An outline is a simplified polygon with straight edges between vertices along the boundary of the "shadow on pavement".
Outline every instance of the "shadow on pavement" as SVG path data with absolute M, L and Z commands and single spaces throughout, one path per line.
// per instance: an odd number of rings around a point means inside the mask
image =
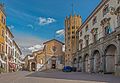
M 120 77 L 112 76 L 114 75 L 109 75 L 95 74 L 82 73 L 78 72 L 64 73 L 66 72 L 37 72 L 30 74 L 25 77 L 32 77 L 45 78 L 60 79 L 71 80 L 75 80 L 90 81 L 94 81 L 94 83 L 100 82 L 107 83 L 120 83 Z

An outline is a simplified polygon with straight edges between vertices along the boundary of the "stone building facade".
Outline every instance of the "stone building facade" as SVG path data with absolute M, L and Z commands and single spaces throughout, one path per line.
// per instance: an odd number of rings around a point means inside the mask
M 113 73 L 117 75 L 120 75 L 120 0 L 102 0 L 101 2 L 94 10 L 89 16 L 86 20 L 77 31 L 77 35 L 79 36 L 79 41 L 77 41 L 77 52 L 72 56 L 74 56 L 73 61 L 73 66 L 77 67 L 79 71 L 85 72 L 96 73 L 102 72 L 103 73 Z
M 47 41 L 43 43 L 44 45 L 44 46 L 43 50 L 38 51 L 36 57 L 37 67 L 37 71 L 40 70 L 56 69 L 62 69 L 64 65 L 64 53 L 62 49 L 63 49 L 63 45 L 65 44 L 55 39 L 53 39 L 48 41 Z
M 24 70 L 35 71 L 39 71 L 51 69 L 62 69 L 64 65 L 64 58 L 63 45 L 65 44 L 55 39 L 53 39 L 48 41 L 47 41 L 42 44 L 44 44 L 44 48 L 41 50 L 36 51 L 31 54 L 33 55 L 29 55 L 25 57 L 24 61 L 25 63 L 23 68 Z
M 78 37 L 76 33 L 77 29 L 81 26 L 82 22 L 81 20 L 81 16 L 77 15 L 72 16 L 71 14 L 70 17 L 66 17 L 65 22 L 65 65 L 67 65 L 71 66 L 72 64 L 72 57 L 74 56 L 71 56 L 75 53 L 76 53 L 77 50 L 76 49 L 77 45 L 76 47 L 76 44 Z

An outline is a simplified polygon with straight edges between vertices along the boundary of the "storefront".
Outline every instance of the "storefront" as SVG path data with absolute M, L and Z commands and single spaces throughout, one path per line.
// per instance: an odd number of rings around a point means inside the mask
M 6 62 L 0 58 L 0 73 L 3 72 L 5 72 L 6 64 Z
M 16 70 L 16 64 L 12 62 L 8 62 L 9 66 L 9 72 L 15 72 Z

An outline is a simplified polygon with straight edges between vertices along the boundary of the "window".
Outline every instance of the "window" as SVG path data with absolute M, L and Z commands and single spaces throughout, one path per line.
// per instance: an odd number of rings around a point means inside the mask
M 93 36 L 93 40 L 94 42 L 97 41 L 98 37 L 98 28 L 93 28 L 91 31 L 91 32 Z
M 80 33 L 80 38 L 82 35 L 82 30 Z
M 1 51 L 2 47 L 1 49 L 1 43 L 0 46 L 0 53 Z
M 97 17 L 94 17 L 93 22 L 92 20 L 93 26 L 96 22 L 97 24 Z
M 70 35 L 70 32 L 68 32 L 68 35 Z
M 120 15 L 118 15 L 117 18 L 118 27 L 120 27 Z
M 6 21 L 4 17 L 2 15 L 2 23 L 5 24 L 5 20 Z
M 90 45 L 89 44 L 89 40 L 86 40 L 86 46 Z
M 4 30 L 2 28 L 2 37 L 4 37 Z
M 89 44 L 89 35 L 85 35 L 84 40 L 85 38 L 85 45 L 88 46 Z
M 6 46 L 6 54 L 7 52 L 7 44 Z
M 104 9 L 103 10 L 103 18 L 109 11 L 109 5 L 106 5 Z
M 86 33 L 88 30 L 88 24 L 85 29 Z
M 4 45 L 2 43 L 2 52 L 4 52 Z
M 70 37 L 68 37 L 68 40 L 70 40 Z
M 72 28 L 73 29 L 75 29 L 74 25 Z
M 94 42 L 96 42 L 98 38 L 98 34 L 94 34 L 93 36 L 94 38 Z
M 120 0 L 117 0 L 118 5 L 120 2 Z
M 110 26 L 106 26 L 105 29 L 105 35 L 107 35 L 111 33 L 112 31 L 111 27 Z
M 72 36 L 73 40 L 75 37 L 76 36 Z
M 82 50 L 83 44 L 81 42 L 80 46 L 80 50 Z
M 72 34 L 75 34 L 74 30 L 73 32 L 72 30 Z

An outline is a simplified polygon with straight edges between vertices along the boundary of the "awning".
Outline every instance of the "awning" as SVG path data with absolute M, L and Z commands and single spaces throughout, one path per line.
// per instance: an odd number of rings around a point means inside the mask
M 14 63 L 10 63 L 9 61 L 9 65 L 10 67 L 15 69 L 16 68 L 16 64 Z
M 0 62 L 4 64 L 6 64 L 6 62 L 0 58 Z

